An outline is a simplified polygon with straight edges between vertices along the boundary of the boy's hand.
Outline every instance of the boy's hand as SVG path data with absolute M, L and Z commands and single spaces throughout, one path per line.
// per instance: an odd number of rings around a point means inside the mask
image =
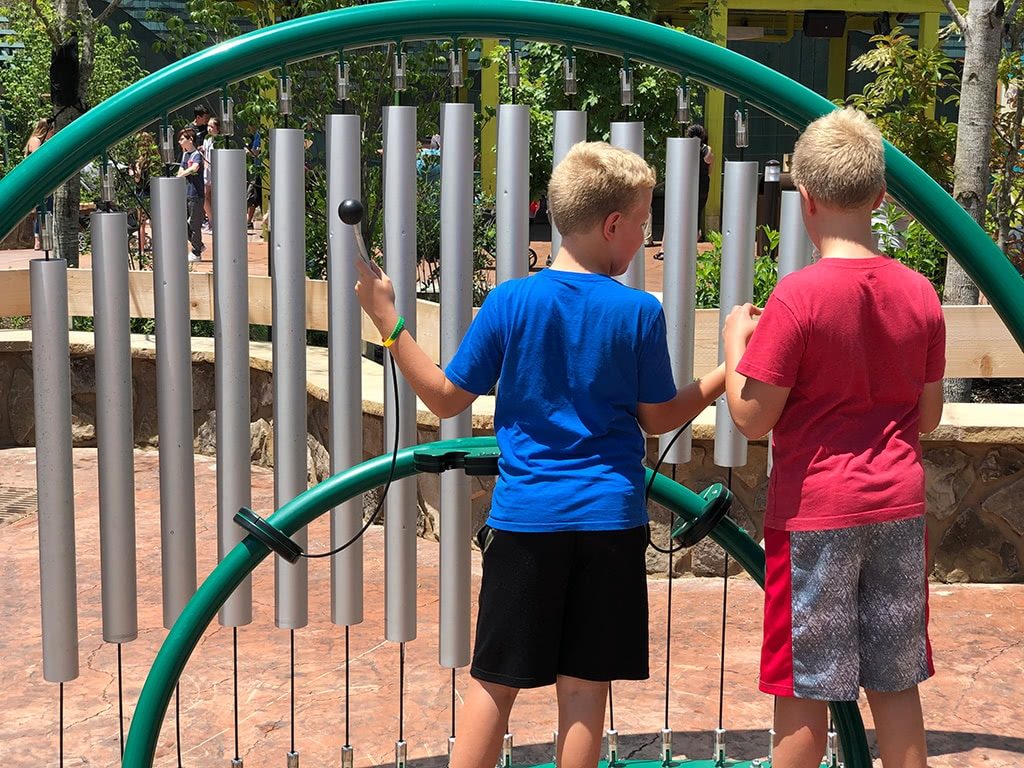
M 359 279 L 355 286 L 357 296 L 362 307 L 383 337 L 390 335 L 397 322 L 398 314 L 395 308 L 395 294 L 391 280 L 376 263 L 367 263 L 358 255 L 355 259 Z
M 723 327 L 723 337 L 727 342 L 731 340 L 740 341 L 745 347 L 757 326 L 758 319 L 763 311 L 749 302 L 741 306 L 734 306 L 727 318 Z

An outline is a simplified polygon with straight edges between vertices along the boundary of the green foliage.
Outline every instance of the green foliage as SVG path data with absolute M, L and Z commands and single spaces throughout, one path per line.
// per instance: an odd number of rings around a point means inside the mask
M 709 231 L 707 237 L 713 248 L 698 253 L 696 269 L 696 306 L 703 309 L 719 307 L 720 294 L 722 244 L 722 233 L 715 231 Z M 765 225 L 761 225 L 766 241 L 761 254 L 754 259 L 754 278 L 753 303 L 761 307 L 766 303 L 778 280 L 777 262 L 775 257 L 779 241 L 779 232 Z
M 0 129 L 3 133 L 3 143 L 9 153 L 3 159 L 2 172 L 6 173 L 23 158 L 23 147 L 36 121 L 52 115 L 53 109 L 47 98 L 49 91 L 49 71 L 52 45 L 43 23 L 27 3 L 13 3 L 4 11 L 15 34 L 9 41 L 22 43 L 24 47 L 15 54 L 9 65 L 0 69 L 0 85 L 3 95 L 3 123 Z M 146 75 L 137 57 L 138 44 L 129 37 L 128 25 L 115 30 L 100 25 L 97 30 L 93 71 L 86 93 L 86 104 L 93 107 Z M 39 4 L 43 12 L 53 12 L 44 4 Z
M 945 120 L 928 116 L 937 90 L 954 89 L 954 93 L 945 98 L 945 102 L 957 102 L 958 79 L 950 59 L 938 47 L 919 49 L 915 41 L 896 26 L 889 34 L 872 36 L 874 48 L 856 59 L 851 68 L 856 71 L 871 71 L 876 78 L 865 87 L 863 93 L 850 96 L 847 102 L 861 110 L 874 120 L 885 137 L 944 187 L 951 189 L 956 140 L 956 125 Z
M 588 112 L 588 139 L 608 141 L 610 122 L 624 120 L 644 121 L 645 130 L 645 157 L 656 167 L 663 167 L 666 137 L 680 135 L 681 127 L 675 120 L 676 87 L 682 82 L 680 74 L 644 64 L 633 64 L 634 105 L 627 109 L 620 105 L 619 66 L 606 54 L 582 50 L 573 51 L 577 63 L 578 91 L 573 99 L 564 94 L 563 59 L 568 53 L 562 46 L 526 42 L 519 47 L 521 53 L 520 84 L 517 94 L 518 103 L 530 104 L 530 167 L 532 200 L 543 196 L 552 169 L 553 111 L 561 109 L 580 109 Z M 655 4 L 646 0 L 554 0 L 563 4 L 586 7 L 648 20 L 655 19 Z M 713 15 L 720 9 L 717 0 L 713 0 L 706 7 L 691 14 L 685 32 L 710 40 Z M 508 104 L 513 97 L 506 80 L 508 47 L 497 46 L 481 66 L 499 66 L 500 101 Z M 691 117 L 695 123 L 701 119 L 704 87 L 694 81 L 691 88 Z M 486 112 L 481 119 L 489 119 L 494 115 Z
M 929 279 L 941 300 L 948 254 L 938 241 L 919 223 L 914 220 L 900 207 L 890 202 L 884 202 L 878 211 L 872 223 L 872 228 L 878 239 L 878 246 L 881 251 L 900 261 Z

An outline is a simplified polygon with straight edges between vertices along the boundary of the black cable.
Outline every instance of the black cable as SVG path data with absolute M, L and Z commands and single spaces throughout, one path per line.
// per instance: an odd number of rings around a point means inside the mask
M 666 644 L 665 669 L 665 705 L 664 728 L 669 730 L 670 684 L 671 642 L 672 636 L 671 632 L 672 618 L 672 597 L 673 577 L 672 573 L 673 557 L 673 548 L 669 547 L 668 555 L 667 574 L 668 583 L 667 590 Z M 672 466 L 672 480 L 676 481 L 676 465 Z
M 178 768 L 183 768 L 181 745 L 180 714 L 180 683 L 176 683 L 175 688 L 175 735 L 177 763 Z
M 451 735 L 454 739 L 456 735 L 456 670 L 453 666 L 451 673 Z
M 233 629 L 233 689 L 234 707 L 234 748 L 236 761 L 240 759 L 239 748 L 239 726 L 238 668 L 238 629 L 236 625 Z
M 350 747 L 350 628 L 347 624 L 345 627 L 345 726 L 345 747 Z
M 64 767 L 64 682 L 59 683 L 59 762 L 60 768 Z
M 119 733 L 120 735 L 120 755 L 123 762 L 124 750 L 124 719 L 123 698 L 122 675 L 122 644 L 118 642 L 117 647 L 118 688 Z
M 645 504 L 649 502 L 650 492 L 659 470 L 665 459 L 670 449 L 687 428 L 691 426 L 696 417 L 694 417 L 681 426 L 666 446 L 664 450 L 652 470 L 651 476 L 645 488 Z M 673 548 L 670 541 L 669 548 L 663 549 L 654 543 L 651 533 L 650 525 L 648 523 L 648 542 L 649 546 L 659 553 L 668 554 L 681 551 L 686 548 L 683 545 Z
M 291 752 L 295 754 L 295 656 L 295 629 L 290 629 L 290 657 L 291 661 L 290 674 L 291 698 L 291 722 L 290 726 L 291 736 Z
M 399 692 L 399 741 L 404 741 L 404 683 L 405 661 L 405 642 L 400 642 Z
M 614 721 L 614 706 L 612 686 L 612 681 L 609 681 L 608 686 L 609 717 L 609 730 L 615 730 Z
M 397 455 L 399 440 L 400 410 L 396 366 L 393 357 L 389 355 L 395 406 L 395 419 L 394 438 L 391 465 L 388 478 L 376 508 L 364 524 L 360 531 L 347 542 L 338 547 L 322 553 L 300 553 L 301 557 L 311 559 L 328 557 L 336 554 L 346 549 L 361 538 L 371 525 L 375 523 L 383 507 L 389 490 L 394 478 L 397 461 Z
M 724 550 L 723 584 L 722 622 L 721 639 L 720 672 L 719 711 L 718 729 L 723 729 L 725 660 L 726 646 L 727 611 L 729 568 L 729 552 Z M 730 466 L 727 473 L 727 486 L 731 492 L 733 470 Z

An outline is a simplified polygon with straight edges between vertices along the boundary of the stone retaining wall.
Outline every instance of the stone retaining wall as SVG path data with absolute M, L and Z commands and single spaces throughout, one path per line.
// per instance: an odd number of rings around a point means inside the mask
M 946 441 L 925 441 L 931 577 L 948 582 L 1024 581 L 1021 563 L 1024 552 L 1024 444 Z M 0 351 L 0 445 L 32 446 L 34 437 L 31 351 Z M 732 489 L 737 498 L 730 515 L 757 540 L 761 538 L 767 486 L 765 444 L 750 444 L 747 466 L 733 470 Z M 73 353 L 71 367 L 73 435 L 76 446 L 95 446 L 95 374 L 92 355 Z M 254 367 L 251 371 L 251 462 L 268 466 L 273 465 L 272 374 Z M 155 361 L 149 356 L 137 356 L 133 360 L 135 442 L 140 448 L 157 446 Z M 213 363 L 199 360 L 193 364 L 195 452 L 212 455 L 216 452 Z M 713 465 L 713 435 L 706 429 L 696 429 L 691 463 L 666 470 L 687 486 L 699 490 L 714 482 L 727 482 L 727 470 Z M 315 484 L 329 476 L 329 457 L 327 452 L 328 408 L 324 399 L 308 396 L 308 448 L 309 484 Z M 723 568 L 723 552 L 708 539 L 673 559 L 673 574 L 719 575 Z M 438 535 L 439 476 L 421 475 L 418 480 L 421 535 L 434 538 Z M 379 414 L 363 413 L 364 451 L 367 459 L 382 452 L 382 421 Z M 493 481 L 489 478 L 473 478 L 473 511 L 477 525 L 486 517 Z M 657 542 L 666 543 L 668 512 L 653 504 L 651 525 Z M 667 566 L 666 557 L 649 549 L 649 572 L 664 575 Z M 420 442 L 438 440 L 436 425 L 420 424 Z M 648 442 L 649 461 L 656 461 L 657 441 Z M 372 510 L 376 498 L 367 498 L 363 505 Z

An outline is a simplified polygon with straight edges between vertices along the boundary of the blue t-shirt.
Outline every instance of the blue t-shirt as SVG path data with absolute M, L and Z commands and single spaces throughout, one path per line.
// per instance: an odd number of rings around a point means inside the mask
M 197 149 L 190 152 L 183 152 L 182 158 L 180 164 L 180 168 L 184 170 L 188 168 L 193 164 L 198 164 L 199 168 L 196 173 L 186 176 L 186 198 L 188 199 L 205 197 L 203 163 L 203 157 L 200 151 Z
M 664 315 L 657 298 L 602 275 L 545 269 L 534 276 L 506 282 L 491 291 L 446 370 L 449 380 L 468 391 L 482 396 L 498 384 L 494 422 L 501 458 L 488 524 L 497 529 L 524 532 L 628 529 L 648 522 L 644 496 L 644 440 L 636 418 L 638 402 L 653 403 L 668 401 L 676 395 L 667 346 Z

